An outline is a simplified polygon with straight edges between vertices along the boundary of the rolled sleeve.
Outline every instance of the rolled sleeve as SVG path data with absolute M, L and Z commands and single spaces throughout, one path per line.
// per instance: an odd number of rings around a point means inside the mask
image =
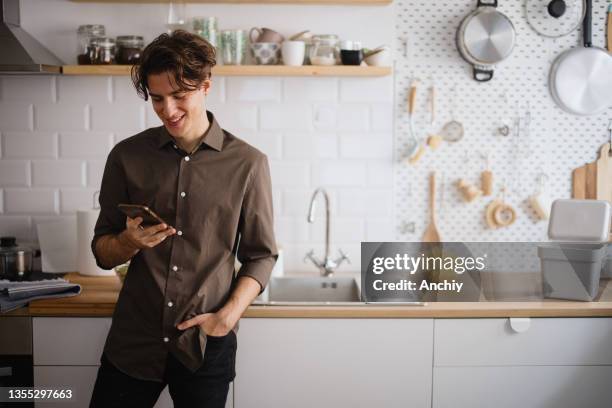
M 261 155 L 255 165 L 246 191 L 241 210 L 241 224 L 240 239 L 237 254 L 238 259 L 242 265 L 237 277 L 247 276 L 256 280 L 260 284 L 262 292 L 267 284 L 278 256 L 274 231 L 272 193 L 270 173 L 267 159 L 265 155 Z
M 129 203 L 126 182 L 125 173 L 117 158 L 116 147 L 109 155 L 106 163 L 102 180 L 99 198 L 100 208 L 100 212 L 94 230 L 94 235 L 91 244 L 91 248 L 97 264 L 100 268 L 108 270 L 114 266 L 102 265 L 96 251 L 96 242 L 103 236 L 111 234 L 117 234 L 125 229 L 126 216 L 118 209 L 118 204 L 123 203 Z

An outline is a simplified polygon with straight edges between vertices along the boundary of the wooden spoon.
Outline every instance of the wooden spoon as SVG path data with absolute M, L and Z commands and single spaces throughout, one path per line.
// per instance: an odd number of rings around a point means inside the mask
M 436 226 L 435 215 L 435 208 L 436 186 L 436 172 L 432 171 L 430 174 L 429 183 L 429 197 L 430 221 L 428 226 L 424 233 L 422 240 L 424 242 L 440 242 L 440 235 L 438 231 Z

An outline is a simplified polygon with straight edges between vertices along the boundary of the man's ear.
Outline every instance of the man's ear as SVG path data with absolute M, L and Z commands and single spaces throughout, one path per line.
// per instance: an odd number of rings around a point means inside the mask
M 208 94 L 212 85 L 212 81 L 211 79 L 207 79 L 202 82 L 201 86 L 204 90 L 205 95 L 209 95 Z

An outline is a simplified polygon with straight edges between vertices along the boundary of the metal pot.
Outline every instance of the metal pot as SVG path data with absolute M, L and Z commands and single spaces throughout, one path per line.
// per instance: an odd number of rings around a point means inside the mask
M 15 237 L 0 237 L 0 279 L 19 279 L 26 278 L 31 273 L 33 265 L 33 259 L 35 256 L 35 252 L 30 248 L 23 246 L 18 246 Z
M 584 47 L 577 47 L 564 51 L 553 62 L 549 76 L 549 84 L 551 96 L 557 105 L 566 112 L 577 115 L 590 115 L 600 113 L 612 105 L 612 56 L 604 49 L 592 46 L 591 36 L 592 0 L 587 0 L 585 15 L 583 22 L 583 35 Z
M 485 82 L 492 79 L 495 65 L 504 60 L 510 55 L 514 47 L 516 34 L 511 20 L 504 14 L 497 10 L 497 0 L 488 3 L 478 0 L 477 9 L 464 18 L 457 30 L 456 39 L 458 50 L 463 59 L 473 65 L 473 76 L 476 81 Z

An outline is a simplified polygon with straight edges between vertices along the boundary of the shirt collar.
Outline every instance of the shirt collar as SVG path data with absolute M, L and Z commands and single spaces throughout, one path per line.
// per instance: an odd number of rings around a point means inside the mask
M 204 144 L 212 148 L 217 151 L 221 151 L 223 147 L 224 135 L 223 131 L 216 120 L 214 116 L 210 111 L 206 111 L 207 117 L 209 121 L 209 126 L 198 149 Z M 162 125 L 158 134 L 158 147 L 161 148 L 170 143 L 174 143 L 174 140 L 165 127 Z

